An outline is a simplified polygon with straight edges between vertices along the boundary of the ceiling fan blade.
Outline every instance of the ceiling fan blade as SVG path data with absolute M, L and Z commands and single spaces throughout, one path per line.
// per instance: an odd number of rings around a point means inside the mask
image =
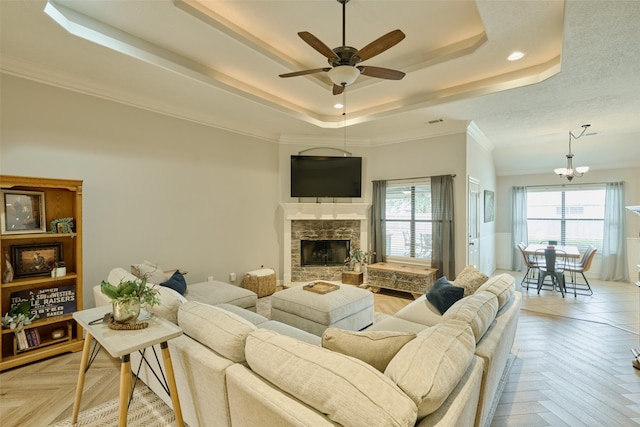
M 330 48 L 311 33 L 304 31 L 297 34 L 309 45 L 324 56 L 329 59 L 340 59 L 336 53 Z
M 373 57 L 396 45 L 405 38 L 405 34 L 401 30 L 397 29 L 386 34 L 375 40 L 358 51 L 353 57 L 358 57 L 360 61 L 364 61 Z
M 343 93 L 344 91 L 344 86 L 334 84 L 333 87 L 333 95 L 338 95 Z
M 356 67 L 361 71 L 361 74 L 366 76 L 384 79 L 395 80 L 401 80 L 405 75 L 405 73 L 400 71 L 386 68 L 370 66 L 360 66 Z
M 325 68 L 321 68 L 311 69 L 305 70 L 282 74 L 278 76 L 282 78 L 292 77 L 310 74 L 321 72 L 327 72 L 332 69 L 330 68 L 332 67 L 323 67 Z

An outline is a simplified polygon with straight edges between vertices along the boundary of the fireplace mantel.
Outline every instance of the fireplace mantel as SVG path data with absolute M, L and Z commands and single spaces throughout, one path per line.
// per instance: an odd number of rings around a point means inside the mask
M 370 204 L 360 203 L 283 203 L 282 206 L 285 220 L 324 220 L 347 219 L 354 219 L 367 220 Z
M 369 209 L 371 205 L 364 203 L 282 203 L 284 224 L 283 229 L 284 233 L 283 240 L 283 264 L 284 269 L 283 274 L 284 283 L 287 284 L 291 283 L 292 271 L 291 245 L 292 231 L 292 221 L 307 220 L 324 220 L 328 221 L 337 220 L 356 220 L 360 221 L 360 243 L 362 248 L 368 248 Z

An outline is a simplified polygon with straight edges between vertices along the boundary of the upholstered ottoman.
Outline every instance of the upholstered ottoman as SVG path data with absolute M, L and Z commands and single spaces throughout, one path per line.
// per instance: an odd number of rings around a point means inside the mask
M 187 293 L 184 295 L 187 300 L 192 300 L 212 305 L 225 304 L 230 304 L 255 312 L 257 301 L 257 294 L 247 289 L 222 282 L 216 281 L 209 281 L 187 285 Z
M 354 286 L 341 284 L 337 290 L 323 294 L 317 293 L 303 289 L 304 285 L 295 286 L 273 294 L 271 298 L 271 319 L 291 325 L 316 335 L 321 336 L 327 327 L 334 327 L 347 330 L 358 331 L 372 324 L 374 315 L 374 298 L 371 292 Z

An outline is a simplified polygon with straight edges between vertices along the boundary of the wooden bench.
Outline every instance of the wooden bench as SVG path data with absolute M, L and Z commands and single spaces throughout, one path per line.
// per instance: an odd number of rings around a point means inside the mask
M 396 263 L 381 262 L 368 265 L 367 270 L 368 278 L 367 282 L 374 292 L 379 292 L 380 288 L 390 289 L 410 293 L 416 298 L 426 293 L 431 287 L 435 281 L 437 269 L 426 267 Z

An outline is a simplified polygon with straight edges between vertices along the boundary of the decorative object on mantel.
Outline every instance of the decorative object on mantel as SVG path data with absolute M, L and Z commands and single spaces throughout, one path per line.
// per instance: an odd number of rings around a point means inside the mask
M 553 171 L 560 176 L 566 178 L 570 181 L 575 177 L 581 177 L 589 170 L 589 166 L 582 166 L 574 168 L 572 162 L 573 155 L 571 151 L 571 142 L 572 138 L 577 140 L 584 135 L 590 124 L 582 124 L 583 131 L 577 136 L 573 135 L 573 133 L 569 130 L 569 151 L 566 156 L 567 160 L 567 168 L 557 168 Z
M 113 317 L 115 322 L 133 324 L 137 321 L 140 311 L 141 305 L 145 305 L 149 307 L 160 304 L 159 293 L 155 286 L 151 286 L 147 285 L 146 278 L 139 280 L 134 280 L 122 281 L 116 286 L 104 281 L 101 282 L 101 292 L 111 299 L 113 307 Z

